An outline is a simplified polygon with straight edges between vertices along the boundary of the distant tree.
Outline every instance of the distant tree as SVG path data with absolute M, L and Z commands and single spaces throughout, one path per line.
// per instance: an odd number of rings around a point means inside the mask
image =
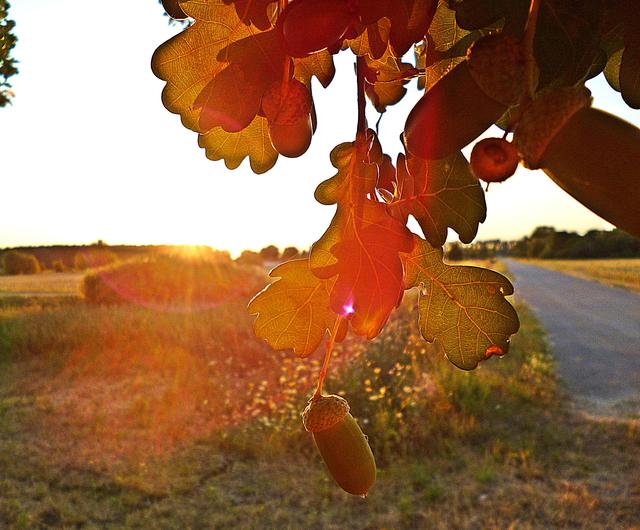
M 51 264 L 51 268 L 56 272 L 63 272 L 67 271 L 67 267 L 62 259 L 56 259 L 58 260 L 54 260 Z
M 247 265 L 263 265 L 263 259 L 260 254 L 254 251 L 248 250 L 244 250 L 241 254 L 236 260 L 237 263 Z
M 284 260 L 289 260 L 295 258 L 299 256 L 299 250 L 295 247 L 291 246 L 285 248 L 282 253 L 281 259 Z
M 8 251 L 4 256 L 4 267 L 5 273 L 10 275 L 23 274 L 34 274 L 40 272 L 41 268 L 37 258 L 31 254 L 15 251 Z
M 550 226 L 540 226 L 536 227 L 531 235 L 531 239 L 544 239 L 555 234 L 556 232 L 555 228 Z
M 90 247 L 85 250 L 78 251 L 74 258 L 74 268 L 77 270 L 84 270 L 90 268 L 95 268 L 105 266 L 113 263 L 118 260 L 115 253 L 109 250 L 101 248 L 92 248 Z
M 274 245 L 270 245 L 260 250 L 260 255 L 264 261 L 275 261 L 279 259 L 280 253 L 278 248 Z
M 530 238 L 528 243 L 527 250 L 527 257 L 532 258 L 538 258 L 543 252 L 545 248 L 545 240 L 536 238 Z
M 454 242 L 451 245 L 447 254 L 447 259 L 450 261 L 462 261 L 464 258 L 464 252 L 460 244 Z
M 11 56 L 11 52 L 18 40 L 12 32 L 15 26 L 15 22 L 8 19 L 8 11 L 11 5 L 5 0 L 0 0 L 0 107 L 4 107 L 12 100 L 13 94 L 9 80 L 10 77 L 18 73 L 15 59 Z
M 530 237 L 525 237 L 512 243 L 508 254 L 512 256 L 545 259 L 576 259 L 599 258 L 620 258 L 640 256 L 640 239 L 618 229 L 610 231 L 598 230 L 591 230 L 582 236 L 574 232 L 557 231 L 551 227 L 537 227 Z

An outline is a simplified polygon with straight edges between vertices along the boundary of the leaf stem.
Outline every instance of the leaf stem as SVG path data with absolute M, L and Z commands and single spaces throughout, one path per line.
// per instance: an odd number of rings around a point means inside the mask
M 534 53 L 534 39 L 536 30 L 538 15 L 541 3 L 541 0 L 531 0 L 529 12 L 523 38 L 523 42 L 525 57 L 525 80 L 527 89 L 527 93 L 530 98 L 532 97 L 535 89 L 535 71 L 536 65 Z
M 283 73 L 283 81 L 282 85 L 283 89 L 282 97 L 281 101 L 283 101 L 286 96 L 285 90 L 284 89 L 289 79 L 290 73 L 291 59 L 285 55 Z M 286 8 L 289 0 L 278 0 L 278 12 L 277 10 L 278 17 Z
M 322 394 L 323 383 L 327 373 L 328 364 L 331 356 L 337 334 L 339 328 L 343 317 L 340 314 L 336 319 L 334 326 L 331 332 L 321 370 L 320 372 L 316 389 L 311 399 L 312 400 L 320 398 Z
M 364 56 L 358 56 L 356 63 L 357 91 L 358 117 L 356 138 L 364 138 L 367 130 L 366 110 L 365 87 L 365 78 L 366 64 Z

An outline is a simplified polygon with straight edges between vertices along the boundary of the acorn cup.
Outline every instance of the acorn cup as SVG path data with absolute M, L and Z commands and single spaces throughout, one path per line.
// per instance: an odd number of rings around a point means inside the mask
M 430 88 L 411 111 L 405 124 L 404 141 L 407 151 L 423 159 L 439 159 L 447 157 L 471 142 L 502 116 L 509 106 L 517 103 L 525 88 L 524 54 L 520 43 L 510 36 L 502 33 L 495 33 L 479 39 L 468 49 L 467 60 L 457 65 Z
M 533 102 L 523 115 L 514 134 L 514 141 L 527 166 L 531 168 L 542 168 L 554 182 L 589 209 L 611 223 L 635 236 L 640 236 L 640 129 L 608 113 L 589 107 L 590 101 L 589 93 L 582 87 L 556 90 L 545 94 Z
M 376 480 L 376 466 L 374 457 L 366 437 L 349 411 L 349 405 L 345 399 L 336 395 L 313 397 L 303 412 L 303 423 L 306 430 L 312 434 L 317 447 L 331 475 L 342 489 L 353 495 L 365 496 Z

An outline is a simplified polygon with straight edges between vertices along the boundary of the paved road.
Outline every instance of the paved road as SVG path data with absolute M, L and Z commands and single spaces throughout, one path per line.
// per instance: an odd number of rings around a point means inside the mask
M 640 295 L 627 291 L 511 260 L 504 260 L 514 276 L 516 296 L 521 296 L 533 310 L 547 332 L 556 358 L 559 373 L 566 382 L 569 389 L 578 397 L 607 402 L 636 398 L 640 393 Z

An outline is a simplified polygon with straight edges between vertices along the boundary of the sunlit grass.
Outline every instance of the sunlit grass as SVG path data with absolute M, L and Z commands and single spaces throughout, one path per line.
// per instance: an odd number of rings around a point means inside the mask
M 640 258 L 631 258 L 629 259 L 604 259 L 582 260 L 527 260 L 532 264 L 558 271 L 578 277 L 587 279 L 596 280 L 604 284 L 626 288 L 640 292 Z
M 30 275 L 0 275 L 0 297 L 12 295 L 67 295 L 80 296 L 80 284 L 83 277 L 83 273 L 72 272 L 68 273 L 43 272 L 38 274 Z
M 571 413 L 555 378 L 553 362 L 536 321 L 526 307 L 519 307 L 522 327 L 506 357 L 491 359 L 471 373 L 452 367 L 438 347 L 424 342 L 417 331 L 414 292 L 409 294 L 382 334 L 370 343 L 352 338 L 337 346 L 325 390 L 345 396 L 372 445 L 381 472 L 367 502 L 347 496 L 328 477 L 299 416 L 313 390 L 323 352 L 299 360 L 287 352 L 274 352 L 254 337 L 243 299 L 202 310 L 179 313 L 157 311 L 129 305 L 94 307 L 81 303 L 60 306 L 16 308 L 0 317 L 0 438 L 0 528 L 30 528 L 47 525 L 134 528 L 447 528 L 520 526 L 525 528 L 630 526 L 639 521 L 640 484 L 633 463 L 638 459 L 637 424 L 583 419 Z

